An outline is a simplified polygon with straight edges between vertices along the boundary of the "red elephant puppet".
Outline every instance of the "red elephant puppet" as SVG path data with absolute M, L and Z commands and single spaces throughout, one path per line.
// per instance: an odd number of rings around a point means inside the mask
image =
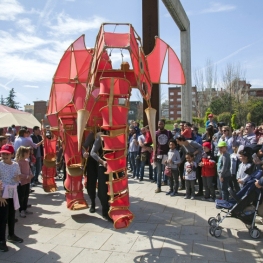
M 83 164 L 81 146 L 85 137 L 92 132 L 96 133 L 100 128 L 108 131 L 108 135 L 103 136 L 104 143 L 103 150 L 108 152 L 103 155 L 108 164 L 106 173 L 109 174 L 108 191 L 110 208 L 109 215 L 113 220 L 116 229 L 128 227 L 134 216 L 129 209 L 129 202 L 128 179 L 126 166 L 127 134 L 129 104 L 132 88 L 138 89 L 149 107 L 145 110 L 151 134 L 155 140 L 155 120 L 156 110 L 152 108 L 150 102 L 153 83 L 161 83 L 161 77 L 165 62 L 168 69 L 166 84 L 185 84 L 185 76 L 179 60 L 172 48 L 163 41 L 157 37 L 153 51 L 146 56 L 141 45 L 140 38 L 131 24 L 119 24 L 103 23 L 100 28 L 94 48 L 87 49 L 84 40 L 84 35 L 80 36 L 76 41 L 71 44 L 62 57 L 53 78 L 47 114 L 53 136 L 52 140 L 45 138 L 45 149 L 42 173 L 44 190 L 47 192 L 56 191 L 56 186 L 54 178 L 56 171 L 55 167 L 56 141 L 61 140 L 65 160 L 67 176 L 64 185 L 66 192 L 67 207 L 72 210 L 86 209 L 88 205 L 83 195 Z M 121 68 L 114 68 L 111 56 L 113 51 L 118 53 L 121 60 Z M 120 32 L 115 32 L 118 27 L 125 29 Z M 109 32 L 108 28 L 114 28 L 113 32 Z M 123 56 L 123 52 L 127 52 L 128 56 Z M 120 178 L 118 174 L 124 174 Z M 124 61 L 125 57 L 129 61 Z

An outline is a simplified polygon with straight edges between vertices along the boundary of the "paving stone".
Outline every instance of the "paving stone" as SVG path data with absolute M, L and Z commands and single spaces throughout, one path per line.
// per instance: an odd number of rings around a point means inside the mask
M 164 240 L 164 238 L 159 236 L 153 236 L 149 237 L 145 236 L 139 236 L 136 241 L 133 245 L 130 250 L 130 252 L 138 252 L 150 254 L 155 255 L 159 255 L 163 246 Z
M 225 261 L 225 257 L 223 245 L 222 243 L 218 242 L 199 241 L 194 241 L 193 248 L 193 252 L 192 259 L 208 260 L 212 259 L 211 260 L 215 259 Z
M 179 238 L 181 231 L 181 226 L 177 226 L 169 224 L 164 224 L 166 225 L 159 224 L 154 232 L 155 237 L 156 236 L 171 237 L 169 238 L 179 239 Z
M 175 257 L 178 255 L 187 256 L 191 256 L 193 247 L 193 240 L 175 240 L 170 238 L 166 238 L 163 245 L 160 256 L 169 257 Z
M 137 238 L 137 236 L 131 235 L 114 234 L 101 246 L 101 250 L 112 251 L 124 252 L 128 252 L 130 250 Z
M 159 262 L 164 263 L 172 263 L 174 262 L 174 258 L 172 257 L 167 257 L 157 256 L 149 254 L 150 255 L 147 255 L 143 256 L 140 262 L 143 263 L 155 263 Z
M 148 223 L 154 223 L 165 224 L 170 223 L 172 218 L 172 214 L 170 213 L 158 212 L 156 213 L 152 213 L 150 217 L 149 218 Z
M 126 254 L 128 253 L 113 252 L 108 258 L 105 262 L 108 263 L 125 262 L 141 262 L 142 255 L 141 255 L 138 253 L 132 253 Z
M 109 251 L 94 250 L 90 249 L 84 249 L 70 262 L 73 263 L 99 263 L 106 262 L 107 258 L 113 253 Z
M 66 244 L 67 246 L 71 246 L 75 243 L 86 234 L 86 231 L 72 230 L 65 229 L 64 231 L 60 233 L 50 240 L 49 239 L 48 243 L 60 245 L 61 244 Z
M 53 244 L 48 244 L 37 242 L 39 243 L 33 244 L 29 244 L 26 246 L 21 247 L 21 249 L 11 256 L 6 259 L 15 262 L 19 262 L 23 263 L 27 262 L 28 263 L 32 263 L 36 262 L 48 253 L 49 255 L 53 255 L 51 256 L 58 261 L 61 257 L 56 253 L 50 251 L 57 245 Z
M 58 245 L 46 255 L 36 262 L 39 263 L 53 263 L 58 262 L 67 263 L 72 261 L 83 249 L 83 248 L 72 247 L 68 246 Z M 57 259 L 57 257 L 58 256 L 61 258 Z
M 180 235 L 180 239 L 200 240 L 207 240 L 208 232 L 208 227 L 190 226 L 182 226 L 181 232 Z
M 76 242 L 73 246 L 76 247 L 80 247 L 94 249 L 100 249 L 103 244 L 110 238 L 111 234 L 105 233 L 91 232 L 89 232 L 86 234 Z
M 244 244 L 238 243 L 240 244 L 224 244 L 224 248 L 225 252 L 226 260 L 230 262 L 244 262 L 255 263 L 262 258 L 262 254 L 260 255 L 253 245 L 249 244 Z

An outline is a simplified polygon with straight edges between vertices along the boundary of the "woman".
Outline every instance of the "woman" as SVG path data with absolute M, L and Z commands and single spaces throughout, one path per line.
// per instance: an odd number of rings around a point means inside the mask
M 179 145 L 184 149 L 186 153 L 192 153 L 194 156 L 194 162 L 198 164 L 201 160 L 203 151 L 202 145 L 201 145 L 196 142 L 192 140 L 186 140 L 186 138 L 185 137 L 181 135 L 176 140 Z M 203 184 L 201 176 L 201 167 L 198 166 L 196 170 L 196 176 L 198 180 L 199 188 L 198 194 L 195 195 L 197 196 L 203 196 Z
M 219 142 L 224 141 L 227 143 L 227 152 L 230 154 L 234 153 L 233 152 L 233 140 L 231 128 L 228 126 L 223 126 L 222 131 L 223 134 L 219 140 Z
M 205 142 L 212 142 L 213 137 L 214 133 L 214 129 L 213 126 L 209 126 L 206 128 L 206 132 L 202 137 L 202 141 Z

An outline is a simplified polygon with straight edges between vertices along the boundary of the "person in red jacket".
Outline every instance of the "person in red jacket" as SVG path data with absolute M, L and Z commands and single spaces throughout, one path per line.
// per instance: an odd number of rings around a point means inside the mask
M 212 146 L 210 142 L 204 142 L 203 145 L 203 149 L 204 151 L 201 162 L 200 161 L 199 165 L 202 169 L 201 170 L 203 184 L 205 191 L 205 197 L 201 199 L 205 201 L 211 201 L 212 203 L 215 199 L 215 191 L 213 183 L 213 177 L 215 176 L 216 172 L 216 164 L 215 159 L 211 150 Z

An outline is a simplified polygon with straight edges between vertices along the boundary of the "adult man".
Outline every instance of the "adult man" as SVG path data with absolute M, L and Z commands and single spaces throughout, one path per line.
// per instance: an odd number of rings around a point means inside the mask
M 128 148 L 130 165 L 133 173 L 132 179 L 133 177 L 134 179 L 137 173 L 137 169 L 139 169 L 140 168 L 136 166 L 136 158 L 138 154 L 139 148 L 138 138 L 136 134 L 135 130 L 133 126 L 130 126 L 129 131 L 129 135 L 128 140 L 129 144 Z
M 192 133 L 192 137 L 193 141 L 194 141 L 200 144 L 201 146 L 202 144 L 202 138 L 198 133 L 198 127 L 193 126 L 191 129 Z
M 225 123 L 223 122 L 218 122 L 218 132 L 213 135 L 214 152 L 214 156 L 216 157 L 216 160 L 218 155 L 219 157 L 219 151 L 217 145 L 219 141 L 219 140 L 223 134 L 223 126 L 225 126 Z
M 157 173 L 157 188 L 154 193 L 158 193 L 161 192 L 161 181 L 163 168 L 163 164 L 166 160 L 169 149 L 169 145 L 168 143 L 169 141 L 172 137 L 172 133 L 164 128 L 165 126 L 165 121 L 163 120 L 159 120 L 158 123 L 158 131 L 156 131 L 156 154 L 155 158 Z
M 141 130 L 141 134 L 138 138 L 138 142 L 140 147 L 141 147 L 141 159 L 140 172 L 140 176 L 139 180 L 142 181 L 144 176 L 144 169 L 147 162 L 148 162 L 149 166 L 149 179 L 151 180 L 153 175 L 153 171 L 152 166 L 150 163 L 150 154 L 152 150 L 152 148 L 148 146 L 145 145 L 145 139 L 146 133 L 147 131 L 145 127 L 142 127 Z
M 252 144 L 256 144 L 257 143 L 256 139 L 255 128 L 255 123 L 251 122 L 247 122 L 245 127 L 246 133 L 247 134 L 243 135 L 244 133 L 244 129 L 240 129 L 240 133 L 239 136 L 235 136 L 233 139 L 233 146 L 239 146 L 238 152 L 244 149 L 244 147 Z
M 185 128 L 184 126 L 186 122 L 185 121 L 181 121 L 180 123 L 180 127 L 181 133 L 182 134 Z
M 94 214 L 96 210 L 95 207 L 96 191 L 96 187 L 98 176 L 98 163 L 90 154 L 92 148 L 95 140 L 95 135 L 92 131 L 86 138 L 82 147 L 83 151 L 83 157 L 86 159 L 85 164 L 85 174 L 87 178 L 87 182 L 85 186 L 86 188 L 91 201 L 91 206 L 89 211 Z
M 213 114 L 209 114 L 208 116 L 208 120 L 206 122 L 206 126 L 205 124 L 206 128 L 210 125 L 212 125 L 214 128 L 215 130 L 217 127 L 217 125 L 215 121 L 214 120 L 214 115 Z
M 112 220 L 109 216 L 108 214 L 109 210 L 109 205 L 108 200 L 109 202 L 109 196 L 107 195 L 108 189 L 106 182 L 109 181 L 109 175 L 105 173 L 107 169 L 107 163 L 103 156 L 103 143 L 101 137 L 101 133 L 97 133 L 96 136 L 93 146 L 90 153 L 91 157 L 95 159 L 94 160 L 98 162 L 98 196 L 100 200 L 102 208 L 102 217 L 107 220 L 112 222 Z
M 36 163 L 35 163 L 33 168 L 34 172 L 34 176 L 32 180 L 32 186 L 34 186 L 41 183 L 38 181 L 38 177 L 40 173 L 42 166 L 43 148 L 42 142 L 43 140 L 41 135 L 40 134 L 40 129 L 38 126 L 34 126 L 33 129 L 33 133 L 30 137 L 32 138 L 33 143 L 39 146 L 40 147 L 35 148 L 33 153 L 35 158 L 36 158 Z M 29 139 L 26 140 L 30 141 Z

